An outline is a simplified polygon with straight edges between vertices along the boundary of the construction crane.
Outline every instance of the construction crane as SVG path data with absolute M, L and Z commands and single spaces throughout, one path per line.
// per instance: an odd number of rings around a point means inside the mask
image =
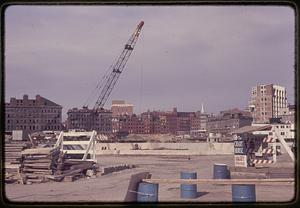
M 134 32 L 131 36 L 130 38 L 125 45 L 125 46 L 121 54 L 117 60 L 111 67 L 112 70 L 110 74 L 106 78 L 104 82 L 104 85 L 100 88 L 101 92 L 97 100 L 93 109 L 94 110 L 96 111 L 98 109 L 103 109 L 104 106 L 110 94 L 116 83 L 126 64 L 134 48 L 139 36 L 144 23 L 142 20 L 138 25 Z

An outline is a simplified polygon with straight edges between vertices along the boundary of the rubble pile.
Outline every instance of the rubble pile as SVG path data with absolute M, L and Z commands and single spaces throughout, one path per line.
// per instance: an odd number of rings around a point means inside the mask
M 55 143 L 57 140 L 57 135 L 54 133 L 47 133 L 47 134 L 43 132 L 35 132 L 30 135 L 31 142 L 32 142 L 34 146 L 45 147 L 52 147 Z

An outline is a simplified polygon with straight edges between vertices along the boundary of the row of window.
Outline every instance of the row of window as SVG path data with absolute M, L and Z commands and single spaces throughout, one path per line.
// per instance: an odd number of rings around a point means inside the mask
M 61 110 L 59 109 L 45 109 L 29 108 L 6 108 L 5 111 L 10 112 L 24 112 L 24 113 L 28 112 L 35 113 L 61 113 Z
M 19 125 L 13 126 L 9 125 L 8 124 L 7 129 L 12 130 L 10 129 L 21 130 L 60 130 L 60 126 L 41 126 L 39 129 L 39 126 L 29 125 L 30 126 L 26 125 Z
M 39 121 L 43 123 L 47 122 L 48 123 L 55 123 L 55 124 L 59 122 L 60 121 L 54 120 L 17 120 L 14 122 L 18 124 L 21 123 L 25 123 L 23 124 L 30 123 L 39 123 Z M 7 123 L 13 123 L 14 120 L 7 120 Z

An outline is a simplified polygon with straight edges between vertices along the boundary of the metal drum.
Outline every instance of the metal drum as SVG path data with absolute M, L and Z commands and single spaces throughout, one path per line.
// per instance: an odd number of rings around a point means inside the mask
M 137 200 L 139 202 L 157 202 L 158 200 L 158 184 L 153 183 L 149 183 L 141 182 L 138 187 Z
M 183 198 L 196 198 L 197 196 L 197 185 L 195 184 L 181 184 L 180 187 L 180 197 Z M 197 179 L 197 173 L 195 172 L 182 172 L 184 171 L 180 172 L 180 179 Z
M 227 168 L 227 166 L 228 165 L 224 164 L 215 163 L 213 169 L 213 179 L 227 179 L 231 178 L 229 176 L 229 172 Z
M 232 202 L 256 202 L 256 196 L 255 185 L 232 185 Z

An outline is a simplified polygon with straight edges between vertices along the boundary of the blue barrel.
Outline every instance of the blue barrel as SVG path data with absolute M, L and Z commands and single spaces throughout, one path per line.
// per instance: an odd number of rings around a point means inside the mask
M 224 164 L 215 163 L 213 167 L 213 179 L 229 179 L 229 172 L 227 168 L 227 166 L 228 165 Z
M 153 183 L 149 183 L 141 182 L 138 187 L 137 200 L 139 202 L 157 202 L 158 200 L 158 184 Z
M 256 196 L 255 185 L 232 185 L 232 202 L 256 202 Z
M 196 198 L 197 196 L 197 185 L 195 184 L 181 184 L 180 187 L 180 194 L 181 198 L 186 198 L 190 199 L 191 198 Z M 197 173 L 195 172 L 180 172 L 180 179 L 197 179 Z

